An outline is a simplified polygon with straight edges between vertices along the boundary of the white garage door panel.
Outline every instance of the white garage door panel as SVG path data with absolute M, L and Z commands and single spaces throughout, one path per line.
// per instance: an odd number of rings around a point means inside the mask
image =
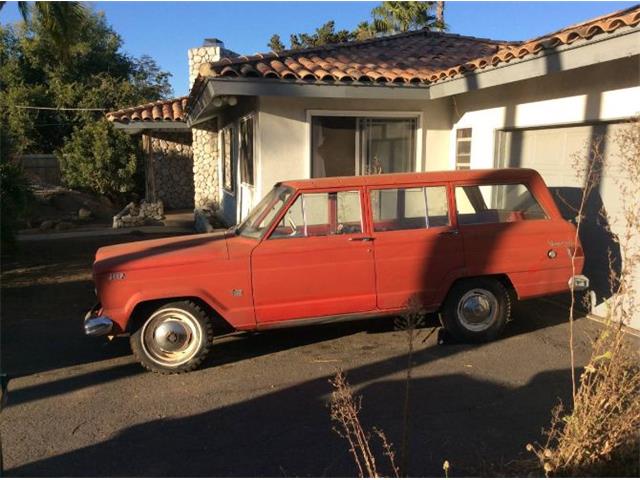
M 579 202 L 582 179 L 578 179 L 575 166 L 577 162 L 585 167 L 588 157 L 588 145 L 591 139 L 603 134 L 607 136 L 603 146 L 605 154 L 606 166 L 600 187 L 592 199 L 588 214 L 593 220 L 585 225 L 581 237 L 587 259 L 585 273 L 592 277 L 592 282 L 599 304 L 594 313 L 603 315 L 607 309 L 603 302 L 610 294 L 608 286 L 608 250 L 612 250 L 614 255 L 620 250 L 614 239 L 596 219 L 598 211 L 603 204 L 612 230 L 616 234 L 622 233 L 622 201 L 616 179 L 621 175 L 618 146 L 615 140 L 616 136 L 625 125 L 620 123 L 588 125 L 542 129 L 529 129 L 501 132 L 498 165 L 503 166 L 533 168 L 540 172 L 548 186 L 555 192 L 573 204 Z M 557 199 L 558 206 L 568 218 L 571 210 L 564 206 L 562 201 Z M 634 318 L 631 326 L 640 330 L 640 312 Z M 635 285 L 636 291 L 640 292 L 640 276 L 636 271 Z

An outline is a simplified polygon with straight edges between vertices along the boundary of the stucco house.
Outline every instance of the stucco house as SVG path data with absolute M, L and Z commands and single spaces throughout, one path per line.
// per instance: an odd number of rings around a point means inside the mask
M 202 46 L 188 51 L 191 89 L 186 97 L 110 112 L 108 116 L 119 128 L 142 136 L 148 156 L 147 195 L 164 201 L 167 207 L 209 209 L 228 224 L 237 223 L 278 180 L 387 172 L 482 168 L 509 166 L 536 168 L 561 197 L 570 203 L 579 197 L 581 184 L 575 173 L 574 160 L 588 162 L 587 142 L 605 133 L 610 138 L 640 111 L 640 5 L 523 42 L 506 42 L 424 30 L 311 49 L 242 56 L 225 49 L 221 41 L 209 38 Z M 592 277 L 596 305 L 608 296 L 608 248 L 618 255 L 611 233 L 595 221 L 585 227 L 586 274 Z M 621 202 L 616 190 L 616 146 L 610 141 L 604 148 L 609 164 L 590 208 L 596 213 L 603 205 L 611 220 L 620 215 Z

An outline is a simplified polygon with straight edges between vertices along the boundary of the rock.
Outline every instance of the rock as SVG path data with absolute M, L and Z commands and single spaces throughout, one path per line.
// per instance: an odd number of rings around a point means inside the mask
M 83 207 L 78 210 L 78 219 L 81 220 L 88 220 L 93 216 L 92 211 L 87 208 Z
M 55 226 L 55 222 L 52 220 L 46 220 L 40 223 L 39 229 L 43 231 L 51 229 Z
M 70 222 L 64 221 L 60 221 L 56 226 L 56 230 L 61 231 L 72 229 L 74 225 Z

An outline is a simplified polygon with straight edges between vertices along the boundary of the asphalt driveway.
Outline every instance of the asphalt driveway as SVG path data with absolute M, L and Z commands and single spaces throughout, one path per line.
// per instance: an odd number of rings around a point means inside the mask
M 357 474 L 345 442 L 333 432 L 327 404 L 331 390 L 328 380 L 340 366 L 362 400 L 362 420 L 367 428 L 380 427 L 397 447 L 400 443 L 406 349 L 405 333 L 395 331 L 390 320 L 376 319 L 367 321 L 233 336 L 216 340 L 210 359 L 201 370 L 182 376 L 159 376 L 144 372 L 131 356 L 126 339 L 108 343 L 82 336 L 81 317 L 93 298 L 89 267 L 96 247 L 116 241 L 112 237 L 25 243 L 18 256 L 3 259 L 2 288 L 2 369 L 11 375 L 8 404 L 0 417 L 6 476 L 352 476 Z M 487 345 L 437 344 L 435 334 L 417 347 L 412 391 L 409 472 L 412 476 L 442 476 L 441 464 L 448 459 L 455 475 L 486 473 L 489 466 L 527 457 L 526 443 L 541 439 L 541 429 L 549 424 L 550 410 L 559 399 L 570 396 L 570 376 L 565 309 L 550 301 L 520 303 L 503 339 Z M 589 336 L 598 328 L 587 319 L 576 322 L 579 365 L 587 359 Z M 118 241 L 133 240 L 138 236 L 118 237 Z

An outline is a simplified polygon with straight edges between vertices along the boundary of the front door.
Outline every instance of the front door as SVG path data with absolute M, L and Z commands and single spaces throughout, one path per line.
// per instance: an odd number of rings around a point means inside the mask
M 375 250 L 375 261 L 377 285 L 377 307 L 384 310 L 404 308 L 413 296 L 427 307 L 439 302 L 437 293 L 449 275 L 464 267 L 464 255 L 460 235 L 451 226 L 449 197 L 446 185 L 416 186 L 397 188 L 369 189 Z
M 275 322 L 313 318 L 373 311 L 376 306 L 375 278 L 372 243 L 366 233 L 362 210 L 363 194 L 358 190 L 301 193 L 283 216 L 270 237 L 262 241 L 252 254 L 252 268 L 255 310 L 258 324 L 271 324 Z

